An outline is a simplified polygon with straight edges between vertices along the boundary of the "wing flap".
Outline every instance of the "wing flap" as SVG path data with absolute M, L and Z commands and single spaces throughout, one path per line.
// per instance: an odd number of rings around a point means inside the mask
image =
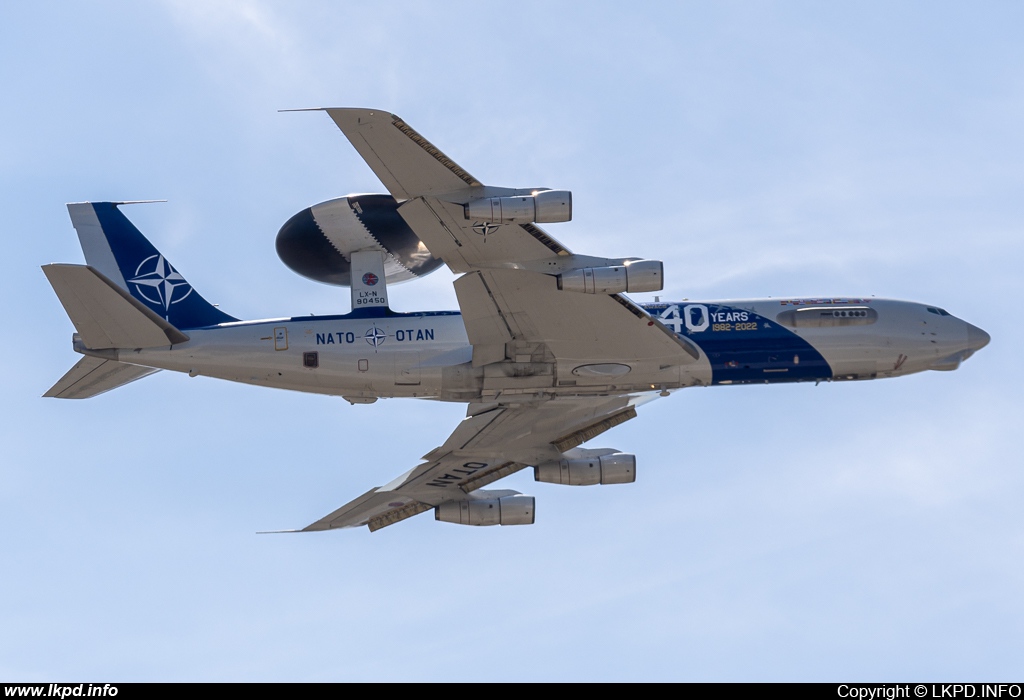
M 415 503 L 412 499 L 407 498 L 397 502 L 395 495 L 378 488 L 374 488 L 317 521 L 302 529 L 303 532 L 356 527 L 366 524 L 371 518 L 380 516 L 388 512 Z
M 367 523 L 368 529 L 372 532 L 422 513 L 432 509 L 434 507 L 425 503 L 414 502 L 399 508 L 394 508 L 385 512 L 380 515 L 370 518 Z

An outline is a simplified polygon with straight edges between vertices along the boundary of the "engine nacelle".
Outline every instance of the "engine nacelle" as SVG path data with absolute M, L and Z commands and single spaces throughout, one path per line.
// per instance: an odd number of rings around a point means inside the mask
M 636 455 L 609 450 L 571 450 L 565 453 L 566 459 L 544 463 L 534 467 L 536 481 L 568 485 L 587 485 L 633 483 L 636 478 Z
M 508 492 L 494 492 L 496 497 L 486 498 L 487 492 L 482 490 L 475 493 L 485 496 L 466 500 L 445 502 L 435 508 L 435 520 L 465 525 L 483 526 L 496 525 L 516 525 L 533 524 L 535 517 L 535 497 L 515 493 L 500 497 L 495 494 Z
M 498 223 L 554 223 L 571 221 L 572 215 L 572 192 L 560 190 L 540 190 L 524 196 L 493 197 L 474 200 L 463 206 L 466 219 Z
M 623 292 L 647 292 L 660 291 L 663 287 L 663 265 L 661 261 L 651 260 L 637 260 L 614 266 L 576 269 L 563 273 L 557 277 L 559 290 L 593 294 L 611 294 Z
M 387 283 L 391 284 L 424 276 L 441 266 L 442 261 L 434 257 L 397 211 L 399 205 L 393 197 L 383 194 L 359 194 L 326 201 L 303 210 L 289 219 L 277 234 L 276 246 L 279 257 L 290 269 L 308 278 L 328 284 L 346 286 L 351 284 L 351 253 L 363 250 L 379 250 L 385 253 L 385 274 Z

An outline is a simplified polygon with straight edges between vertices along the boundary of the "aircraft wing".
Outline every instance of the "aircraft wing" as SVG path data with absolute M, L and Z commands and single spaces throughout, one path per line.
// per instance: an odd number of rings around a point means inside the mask
M 454 272 L 466 273 L 455 285 L 473 352 L 474 367 L 525 356 L 583 363 L 618 362 L 625 358 L 672 366 L 697 360 L 698 351 L 622 295 L 567 292 L 558 290 L 555 275 L 568 270 L 609 263 L 605 259 L 576 256 L 535 224 L 477 222 L 466 218 L 464 203 L 481 197 L 514 192 L 506 188 L 487 188 L 398 117 L 385 111 L 362 109 L 325 109 L 395 198 L 403 202 L 398 211 L 435 257 L 441 257 Z
M 331 117 L 393 196 L 400 201 L 423 196 L 442 194 L 468 187 L 480 187 L 481 183 L 444 154 L 397 116 L 384 111 L 353 108 L 330 108 L 325 110 Z
M 454 272 L 466 272 L 488 264 L 504 264 L 514 261 L 531 261 L 570 255 L 570 251 L 534 224 L 490 224 L 483 226 L 465 218 L 463 202 L 487 195 L 489 189 L 415 131 L 398 116 L 380 110 L 331 108 L 326 111 L 393 196 L 403 204 L 398 210 L 435 257 L 441 257 Z
M 425 461 L 389 483 L 371 490 L 302 530 L 317 531 L 366 525 L 373 531 L 449 502 L 462 502 L 495 494 L 513 494 L 509 491 L 479 491 L 482 487 L 526 467 L 561 458 L 562 453 L 603 432 L 636 416 L 633 399 L 629 396 L 550 399 L 513 405 L 489 404 L 471 404 L 471 412 L 443 444 L 423 457 Z

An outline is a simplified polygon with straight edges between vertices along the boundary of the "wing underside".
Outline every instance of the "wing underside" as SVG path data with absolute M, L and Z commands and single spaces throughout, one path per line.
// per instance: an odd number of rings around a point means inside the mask
M 454 283 L 472 352 L 472 367 L 483 368 L 482 403 L 470 404 L 469 413 L 444 444 L 424 456 L 424 461 L 389 483 L 369 491 L 303 530 L 323 530 L 367 525 L 372 531 L 436 507 L 439 520 L 448 505 L 489 497 L 482 487 L 521 469 L 563 459 L 565 451 L 635 416 L 636 392 L 680 387 L 680 366 L 698 360 L 697 350 L 623 295 L 562 290 L 559 275 L 588 268 L 626 264 L 627 260 L 576 255 L 538 226 L 515 218 L 480 221 L 470 219 L 471 203 L 490 197 L 527 197 L 544 188 L 516 189 L 486 186 L 399 118 L 385 111 L 360 109 L 325 110 L 397 201 L 400 214 L 435 257 L 442 258 L 452 271 L 463 275 Z M 628 373 L 628 381 L 608 380 Z
M 501 223 L 485 225 L 466 218 L 464 203 L 502 188 L 487 188 L 397 117 L 384 111 L 360 109 L 327 109 L 329 115 L 401 205 L 398 211 L 435 257 L 441 257 L 454 272 L 466 274 L 455 283 L 474 354 L 474 366 L 514 359 L 511 343 L 545 345 L 551 357 L 600 363 L 628 356 L 663 364 L 687 363 L 696 358 L 696 350 L 626 298 L 615 294 L 583 294 L 558 290 L 554 275 L 598 259 L 578 257 L 534 223 Z
M 478 411 L 464 419 L 443 445 L 424 456 L 424 462 L 384 486 L 374 488 L 301 531 L 315 531 L 366 525 L 373 531 L 450 502 L 466 501 L 482 497 L 480 489 L 523 468 L 559 459 L 564 452 L 634 417 L 636 413 L 631 397 L 602 397 L 585 399 L 566 399 L 516 405 L 470 405 Z

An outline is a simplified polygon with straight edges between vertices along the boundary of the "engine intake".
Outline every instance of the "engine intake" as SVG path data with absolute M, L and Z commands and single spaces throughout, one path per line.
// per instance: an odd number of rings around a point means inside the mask
M 623 292 L 647 292 L 660 291 L 663 287 L 663 265 L 661 261 L 651 260 L 637 260 L 614 266 L 578 269 L 563 273 L 557 277 L 558 288 L 565 291 L 594 294 L 611 294 Z
M 435 519 L 439 521 L 476 526 L 533 524 L 535 516 L 535 497 L 515 494 L 501 497 L 485 498 L 475 498 L 468 500 L 444 502 L 435 508 Z
M 464 206 L 465 218 L 497 223 L 554 223 L 571 221 L 572 215 L 572 192 L 561 190 L 541 190 L 525 196 L 499 197 L 485 198 L 471 201 Z

